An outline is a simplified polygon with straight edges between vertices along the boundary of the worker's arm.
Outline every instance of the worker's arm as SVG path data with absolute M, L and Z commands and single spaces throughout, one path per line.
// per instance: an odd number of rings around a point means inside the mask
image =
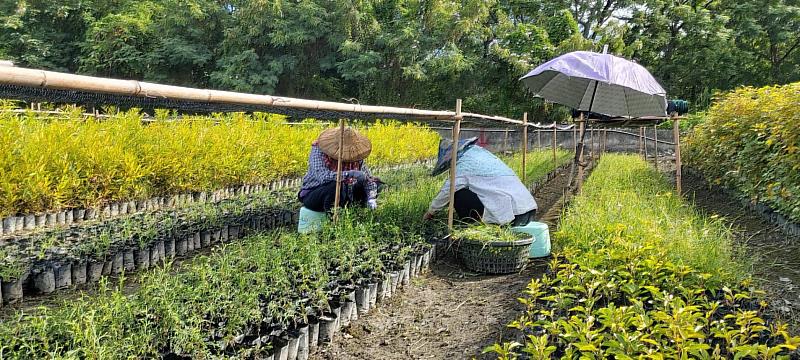
M 448 178 L 444 183 L 438 194 L 436 196 L 432 201 L 427 212 L 425 216 L 426 218 L 430 218 L 435 212 L 444 208 L 448 205 L 449 201 L 450 180 Z M 460 176 L 456 178 L 456 182 L 455 191 L 465 188 L 467 185 L 467 181 L 466 177 Z
M 361 171 L 365 174 L 365 190 L 367 194 L 367 202 L 369 207 L 373 209 L 377 208 L 378 185 L 371 173 L 366 163 L 366 161 L 362 161 Z

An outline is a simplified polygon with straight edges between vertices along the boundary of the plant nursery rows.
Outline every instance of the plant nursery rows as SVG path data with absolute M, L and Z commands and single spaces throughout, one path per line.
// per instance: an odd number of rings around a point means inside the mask
M 444 179 L 428 177 L 429 167 L 417 166 L 387 174 L 383 179 L 389 186 L 377 211 L 351 209 L 343 213 L 340 221 L 316 236 L 301 236 L 292 231 L 274 230 L 265 232 L 265 222 L 249 218 L 228 233 L 250 234 L 236 241 L 233 236 L 226 242 L 213 243 L 217 232 L 192 227 L 187 236 L 176 236 L 176 252 L 196 239 L 199 231 L 201 248 L 208 233 L 208 244 L 216 247 L 211 253 L 194 258 L 175 273 L 167 256 L 157 259 L 138 278 L 138 290 L 127 296 L 124 291 L 125 260 L 123 255 L 119 286 L 112 287 L 106 277 L 101 277 L 97 294 L 85 294 L 60 306 L 43 307 L 29 311 L 17 310 L 0 325 L 0 356 L 7 358 L 53 357 L 62 358 L 120 358 L 170 356 L 198 358 L 220 357 L 269 358 L 287 352 L 295 358 L 304 358 L 319 341 L 329 341 L 336 327 L 344 326 L 381 300 L 430 263 L 432 253 L 431 241 L 442 238 L 446 231 L 443 220 L 426 223 L 420 218 Z M 568 162 L 568 154 L 559 153 L 558 162 L 553 164 L 551 152 L 531 152 L 527 174 L 533 182 Z M 245 202 L 238 209 L 252 209 L 248 205 L 261 200 L 271 212 L 281 200 L 257 196 L 231 200 Z M 188 212 L 204 223 L 219 224 L 212 215 Z M 138 265 L 134 250 L 134 266 Z M 111 264 L 112 273 L 116 255 Z
M 170 119 L 171 113 L 159 111 L 154 121 L 143 122 L 140 111 L 117 112 L 109 119 L 84 118 L 82 108 L 65 108 L 63 114 L 53 114 L 0 112 L 0 142 L 8 145 L 0 149 L 0 215 L 3 220 L 3 232 L 34 227 L 37 222 L 46 222 L 48 212 L 55 216 L 63 210 L 82 209 L 101 214 L 111 204 L 129 205 L 133 201 L 190 193 L 208 193 L 245 185 L 264 185 L 277 180 L 301 176 L 306 169 L 309 144 L 329 125 L 306 119 L 302 125 L 288 125 L 286 116 L 258 113 L 251 115 L 237 113 L 206 116 L 183 116 L 177 122 Z M 389 122 L 376 122 L 359 128 L 371 141 L 374 149 L 370 157 L 370 167 L 384 167 L 429 159 L 435 155 L 439 135 L 429 129 L 412 124 Z M 64 223 L 53 217 L 50 221 Z
M 799 358 L 800 337 L 790 334 L 787 325 L 775 320 L 766 310 L 767 304 L 748 276 L 748 259 L 736 244 L 722 220 L 702 215 L 674 193 L 674 189 L 664 176 L 639 157 L 630 155 L 604 155 L 586 182 L 581 193 L 572 200 L 554 237 L 560 252 L 550 260 L 545 275 L 531 281 L 520 300 L 526 309 L 517 320 L 510 323 L 517 337 L 485 349 L 503 359 L 531 358 L 535 359 L 562 358 L 574 359 L 601 358 L 629 359 L 638 358 L 758 359 Z

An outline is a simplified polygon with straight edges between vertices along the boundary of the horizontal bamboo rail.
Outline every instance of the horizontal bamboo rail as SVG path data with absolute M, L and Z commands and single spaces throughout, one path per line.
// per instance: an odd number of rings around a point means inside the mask
M 456 113 L 452 111 L 442 111 L 395 107 L 366 105 L 313 100 L 267 95 L 263 95 L 165 85 L 134 80 L 126 80 L 96 77 L 8 66 L 0 67 L 0 84 L 37 88 L 77 91 L 147 98 L 159 98 L 186 101 L 230 104 L 304 110 L 367 114 L 396 115 L 421 120 L 455 121 Z M 463 118 L 475 119 L 508 124 L 521 125 L 523 121 L 500 116 L 494 116 L 472 113 L 462 113 Z

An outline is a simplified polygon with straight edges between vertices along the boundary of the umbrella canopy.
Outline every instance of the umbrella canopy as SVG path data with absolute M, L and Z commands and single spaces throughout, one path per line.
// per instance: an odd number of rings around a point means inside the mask
M 578 110 L 594 112 L 614 116 L 634 117 L 653 116 L 666 116 L 666 92 L 646 69 L 640 65 L 625 59 L 608 54 L 602 54 L 585 51 L 576 51 L 555 58 L 539 66 L 520 79 L 531 91 L 547 100 L 569 106 Z

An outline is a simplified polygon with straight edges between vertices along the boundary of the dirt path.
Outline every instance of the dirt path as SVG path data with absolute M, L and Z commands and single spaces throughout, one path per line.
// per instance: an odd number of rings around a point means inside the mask
M 747 255 L 754 258 L 753 276 L 761 287 L 766 290 L 770 305 L 771 312 L 777 317 L 789 323 L 795 333 L 800 331 L 800 238 L 787 235 L 759 216 L 743 207 L 739 201 L 714 188 L 709 189 L 704 180 L 686 173 L 683 178 L 685 196 L 694 201 L 696 206 L 708 213 L 724 217 L 731 226 L 735 235 L 746 247 Z
M 507 340 L 511 333 L 505 326 L 522 312 L 523 308 L 516 299 L 522 292 L 531 279 L 540 275 L 546 266 L 544 261 L 534 262 L 520 273 L 503 276 L 488 276 L 475 274 L 460 268 L 451 259 L 438 261 L 429 275 L 421 277 L 399 295 L 392 298 L 389 303 L 379 307 L 340 334 L 338 339 L 329 347 L 322 349 L 312 358 L 320 359 L 448 359 L 481 358 L 482 349 L 500 340 Z M 549 211 L 561 197 L 568 178 L 564 172 L 551 181 L 534 194 L 539 206 L 536 219 L 557 219 L 556 209 Z

